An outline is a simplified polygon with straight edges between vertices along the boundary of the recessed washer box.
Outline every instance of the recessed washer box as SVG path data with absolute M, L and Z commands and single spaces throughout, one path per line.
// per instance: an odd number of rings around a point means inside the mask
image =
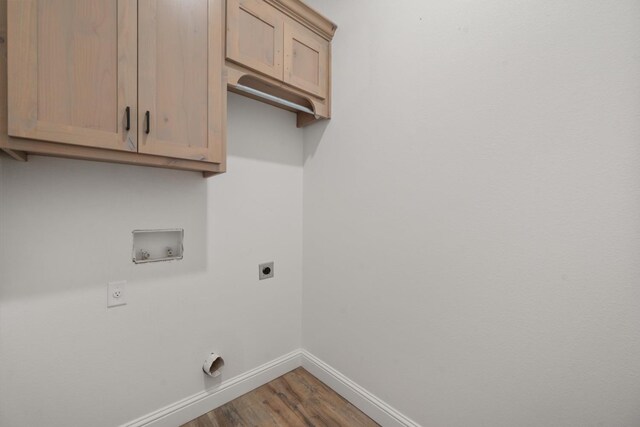
M 135 230 L 132 232 L 133 236 L 133 248 L 132 259 L 134 263 L 138 264 L 143 263 L 164 261 L 179 260 L 183 259 L 183 245 L 184 229 L 160 229 L 158 230 Z

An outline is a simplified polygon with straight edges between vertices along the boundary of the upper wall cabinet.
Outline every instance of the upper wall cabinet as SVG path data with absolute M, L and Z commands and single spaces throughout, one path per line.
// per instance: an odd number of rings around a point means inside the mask
M 9 135 L 18 137 L 128 151 L 136 151 L 137 138 L 135 127 L 125 128 L 126 111 L 133 115 L 137 103 L 136 0 L 10 0 L 9 5 L 10 28 L 9 41 Z
M 0 96 L 8 98 L 8 127 L 5 110 L 0 122 L 0 149 L 13 153 L 25 152 L 201 171 L 210 174 L 223 172 L 225 167 L 226 81 L 224 77 L 225 0 L 0 0 L 2 30 L 7 26 L 8 66 L 2 54 L 0 78 L 8 78 L 8 94 L 0 92 Z
M 227 58 L 265 75 L 281 80 L 283 75 L 283 32 L 284 17 L 268 4 L 261 0 L 229 0 L 227 12 Z
M 223 155 L 222 146 L 224 119 L 222 112 L 225 104 L 226 92 L 223 80 L 222 44 L 221 9 L 215 6 L 216 1 L 206 0 L 139 0 L 139 103 L 139 127 L 141 131 L 139 151 L 143 153 L 220 163 Z
M 330 72 L 330 46 L 329 42 L 296 22 L 289 22 L 285 23 L 284 42 L 284 56 L 285 60 L 284 75 L 284 82 L 310 93 L 322 99 L 327 99 L 328 95 Z
M 227 0 L 227 47 L 226 51 L 229 89 L 242 94 L 297 113 L 299 126 L 304 126 L 319 119 L 330 118 L 331 104 L 331 41 L 336 29 L 335 25 L 299 0 Z

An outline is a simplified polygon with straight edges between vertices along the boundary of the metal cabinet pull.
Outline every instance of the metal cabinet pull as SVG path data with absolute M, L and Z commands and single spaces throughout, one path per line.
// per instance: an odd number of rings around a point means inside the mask
M 130 130 L 130 108 L 128 105 L 125 110 L 126 120 L 125 130 L 128 131 Z
M 146 124 L 145 129 L 145 133 L 148 134 L 150 133 L 150 112 L 148 111 L 146 111 L 145 116 L 145 122 Z

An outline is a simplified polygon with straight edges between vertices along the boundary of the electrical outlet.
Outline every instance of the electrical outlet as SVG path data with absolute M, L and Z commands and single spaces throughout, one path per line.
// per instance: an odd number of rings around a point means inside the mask
M 269 279 L 270 278 L 274 277 L 274 262 L 269 262 L 267 263 L 259 264 L 259 280 Z
M 107 307 L 114 307 L 124 305 L 126 305 L 125 290 L 127 282 L 125 281 L 119 281 L 115 282 L 108 282 L 108 296 Z

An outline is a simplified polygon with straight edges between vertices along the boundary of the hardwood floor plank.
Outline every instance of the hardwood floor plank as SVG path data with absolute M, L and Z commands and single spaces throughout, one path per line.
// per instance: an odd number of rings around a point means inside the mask
M 335 410 L 338 407 L 345 407 L 349 403 L 331 390 L 331 394 L 328 393 L 328 388 L 314 378 L 313 383 L 309 382 L 307 378 L 299 372 L 295 372 L 296 376 L 289 376 L 285 375 L 284 379 L 291 390 L 304 401 L 309 403 L 304 407 L 309 410 L 313 423 L 317 425 L 331 427 L 346 425 L 350 425 L 345 417 Z
M 258 399 L 265 406 L 268 411 L 272 412 L 277 420 L 278 425 L 305 425 L 304 420 L 297 414 L 289 409 L 289 408 L 280 398 L 276 390 L 271 387 L 261 387 L 255 390 L 255 394 Z
M 298 368 L 182 426 L 183 427 L 247 427 L 252 426 L 337 427 L 345 426 L 354 427 L 374 427 L 379 425 L 354 406 L 308 372 L 302 368 Z
M 243 396 L 233 403 L 238 413 L 241 413 L 246 425 L 257 426 L 277 425 L 277 422 L 272 413 L 257 399 L 255 393 L 250 393 Z
M 219 427 L 223 426 L 219 423 L 214 414 L 213 411 L 212 411 L 199 418 L 205 418 L 207 421 L 206 427 Z
M 223 406 L 217 410 L 216 419 L 224 426 L 246 426 L 250 425 L 242 416 L 237 410 L 234 402 Z
M 353 405 L 326 385 L 311 375 L 308 371 L 302 369 L 297 373 L 301 383 L 306 385 L 307 388 L 321 401 L 321 405 L 326 408 L 343 422 L 347 425 L 365 425 L 363 426 L 371 425 L 372 420 Z
M 321 423 L 313 407 L 316 403 L 306 396 L 302 396 L 292 387 L 290 382 L 286 378 L 288 374 L 284 374 L 286 375 L 277 379 L 268 384 L 272 388 L 279 398 L 291 412 L 295 414 L 303 423 L 302 425 L 309 427 L 316 427 L 325 426 L 328 424 Z

